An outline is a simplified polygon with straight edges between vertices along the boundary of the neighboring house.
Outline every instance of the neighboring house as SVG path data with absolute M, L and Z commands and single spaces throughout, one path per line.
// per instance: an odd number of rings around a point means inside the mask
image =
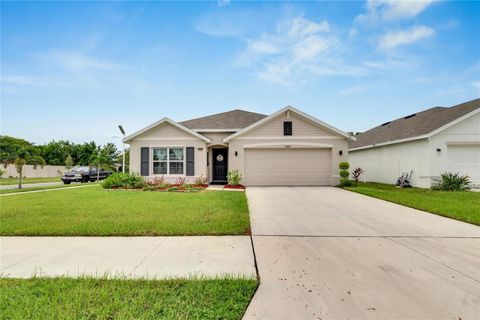
M 357 136 L 357 140 L 349 143 L 349 156 L 351 168 L 360 167 L 365 170 L 361 180 L 388 183 L 393 184 L 402 173 L 413 171 L 413 186 L 430 188 L 434 178 L 438 178 L 441 173 L 448 172 L 458 173 L 469 176 L 475 187 L 480 187 L 480 99 L 477 99 L 451 107 L 436 107 L 384 123 Z
M 334 185 L 338 183 L 338 165 L 340 161 L 347 161 L 348 151 L 348 140 L 352 139 L 348 134 L 294 108 L 287 107 L 269 116 L 241 110 L 236 110 L 181 122 L 178 122 L 165 118 L 125 138 L 124 142 L 130 144 L 130 172 L 135 172 L 147 177 L 163 176 L 169 181 L 174 181 L 180 176 L 186 176 L 191 182 L 196 177 L 204 175 L 210 183 L 226 183 L 228 171 L 237 170 L 243 175 L 242 183 L 246 185 Z

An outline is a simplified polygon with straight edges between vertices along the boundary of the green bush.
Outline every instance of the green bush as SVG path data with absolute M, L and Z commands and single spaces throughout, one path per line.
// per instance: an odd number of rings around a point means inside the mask
M 139 189 L 145 187 L 146 183 L 142 177 L 138 175 L 132 174 L 131 175 L 122 173 L 114 173 L 105 179 L 102 183 L 102 188 L 107 189 L 121 188 L 126 189 Z
M 447 191 L 465 191 L 470 189 L 471 182 L 468 176 L 464 176 L 457 173 L 451 173 L 447 172 L 440 175 L 440 179 L 435 179 L 433 184 L 432 189 L 436 190 Z
M 350 173 L 346 170 L 341 170 L 339 173 L 341 178 L 345 178 L 344 179 L 349 177 Z
M 348 170 L 350 166 L 348 162 L 340 162 L 339 165 L 339 169 L 344 170 Z
M 239 185 L 243 176 L 244 175 L 240 174 L 238 170 L 233 170 L 228 172 L 227 180 L 229 185 Z
M 340 186 L 343 187 L 355 187 L 356 185 L 355 181 L 353 180 L 351 180 L 347 178 L 341 178 L 340 181 Z

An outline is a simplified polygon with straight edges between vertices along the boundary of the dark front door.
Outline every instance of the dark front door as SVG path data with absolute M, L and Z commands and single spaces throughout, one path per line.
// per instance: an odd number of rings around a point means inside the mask
M 228 159 L 228 151 L 227 147 L 222 149 L 213 149 L 212 151 L 213 163 L 213 181 L 216 182 L 225 182 L 227 181 Z

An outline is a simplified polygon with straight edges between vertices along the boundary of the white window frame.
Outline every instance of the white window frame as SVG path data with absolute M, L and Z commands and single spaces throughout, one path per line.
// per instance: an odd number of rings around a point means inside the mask
M 165 146 L 151 146 L 150 149 L 151 156 L 150 158 L 151 162 L 151 166 L 150 171 L 151 169 L 152 176 L 168 176 L 172 177 L 181 176 L 185 176 L 186 166 L 186 147 L 184 146 L 176 146 L 169 145 Z M 167 173 L 165 174 L 158 174 L 154 173 L 154 162 L 166 162 L 164 161 L 154 160 L 154 154 L 153 150 L 156 149 L 163 149 L 161 148 L 167 149 Z M 174 149 L 172 148 L 179 148 L 183 150 L 183 161 L 175 160 L 170 160 L 169 153 L 170 149 Z M 178 163 L 182 162 L 183 164 L 183 170 L 181 174 L 170 174 L 170 161 L 173 162 Z

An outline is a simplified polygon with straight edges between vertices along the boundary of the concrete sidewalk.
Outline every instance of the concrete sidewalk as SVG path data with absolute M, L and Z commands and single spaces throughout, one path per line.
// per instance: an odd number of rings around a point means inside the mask
M 248 236 L 202 236 L 198 237 L 0 237 L 0 276 L 4 277 L 27 278 L 34 275 L 41 276 L 99 276 L 158 279 L 199 276 L 218 277 L 230 275 L 251 278 L 256 277 L 251 241 Z

